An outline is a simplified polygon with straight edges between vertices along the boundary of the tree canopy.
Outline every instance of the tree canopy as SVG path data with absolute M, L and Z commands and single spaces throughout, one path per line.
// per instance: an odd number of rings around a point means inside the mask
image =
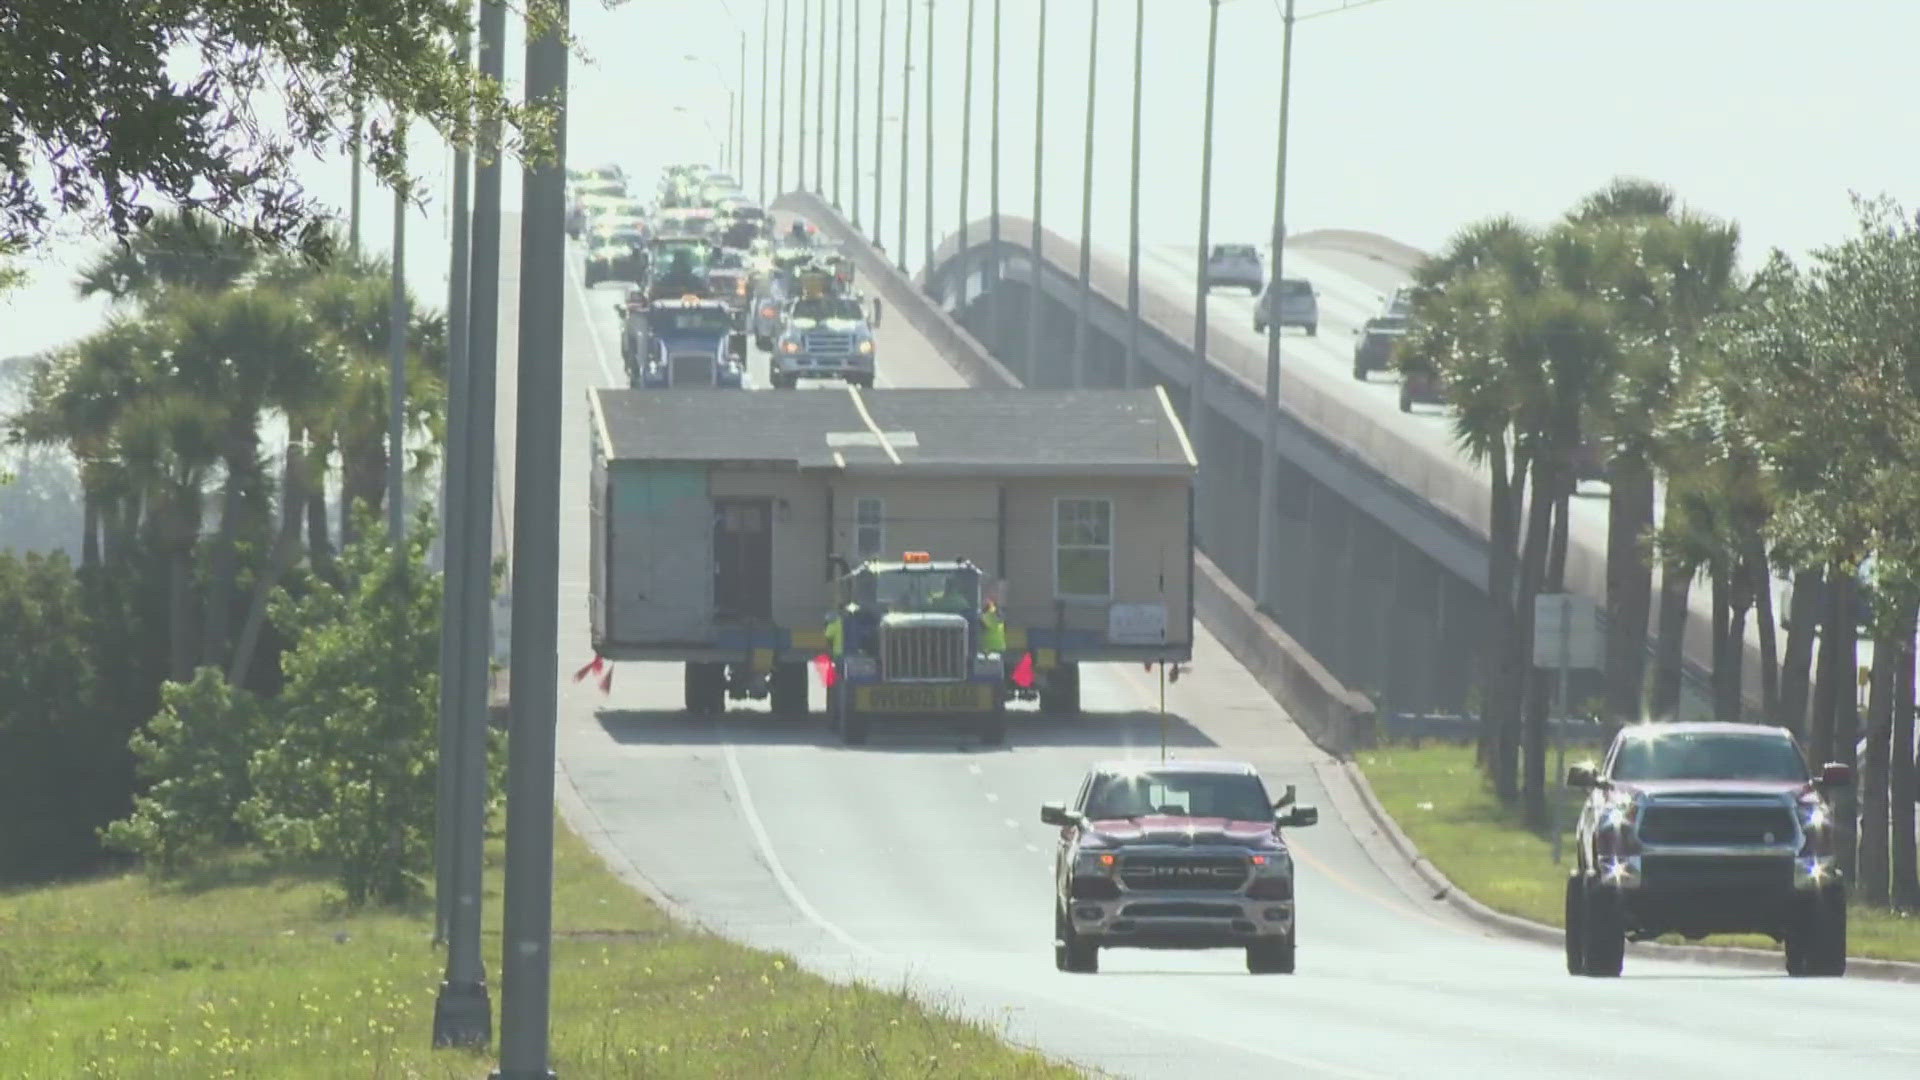
M 100 216 L 123 236 L 161 204 L 201 209 L 283 241 L 317 238 L 323 215 L 293 173 L 300 153 L 337 151 L 352 135 L 351 117 L 364 108 L 368 162 L 386 183 L 403 178 L 404 124 L 419 121 L 466 146 L 482 121 L 500 121 L 505 151 L 539 156 L 547 148 L 548 111 L 509 102 L 500 85 L 457 61 L 455 35 L 472 21 L 466 0 L 23 0 L 8 0 L 0 15 L 0 248 L 31 245 L 58 215 Z M 524 0 L 531 18 L 551 19 L 554 0 Z

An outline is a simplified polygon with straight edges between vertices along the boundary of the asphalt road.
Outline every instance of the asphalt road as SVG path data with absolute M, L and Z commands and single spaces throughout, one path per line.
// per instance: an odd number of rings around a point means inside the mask
M 680 714 L 681 675 L 673 664 L 620 664 L 604 697 L 590 681 L 560 689 L 560 788 L 571 818 L 617 866 L 710 927 L 757 945 L 784 950 L 815 971 L 901 985 L 1064 1059 L 1122 1076 L 1536 1077 L 1572 1067 L 1658 1077 L 1728 1077 L 1829 1072 L 1857 1078 L 1920 1075 L 1920 1043 L 1911 1035 L 1912 988 L 1857 980 L 1811 981 L 1634 958 L 1621 981 L 1570 979 L 1556 949 L 1491 936 L 1430 897 L 1375 835 L 1349 787 L 1244 670 L 1203 633 L 1191 673 L 1167 691 L 1167 716 L 1157 713 L 1159 687 L 1137 669 L 1107 665 L 1086 672 L 1086 718 L 1068 723 L 1017 713 L 1005 749 L 982 750 L 963 733 L 907 724 L 879 726 L 869 747 L 841 749 L 818 722 L 775 721 L 761 709 L 736 706 L 723 720 L 691 721 Z M 1062 975 L 1051 967 L 1049 876 L 1055 832 L 1037 821 L 1040 802 L 1068 797 L 1091 759 L 1160 755 L 1163 731 L 1170 754 L 1243 759 L 1323 810 L 1318 828 L 1296 831 L 1301 937 L 1298 975 L 1249 977 L 1238 952 L 1107 952 L 1099 976 Z M 619 377 L 612 305 L 618 289 L 580 289 L 577 259 L 570 259 L 567 322 L 561 590 L 560 667 L 567 672 L 588 660 L 585 389 Z M 958 377 L 897 317 L 881 329 L 884 380 L 895 385 L 959 385 Z M 512 416 L 512 337 L 503 342 L 502 410 Z M 511 433 L 502 433 L 503 479 L 511 482 Z M 517 229 L 508 224 L 506 266 L 515 265 Z M 502 321 L 513 323 L 511 281 Z

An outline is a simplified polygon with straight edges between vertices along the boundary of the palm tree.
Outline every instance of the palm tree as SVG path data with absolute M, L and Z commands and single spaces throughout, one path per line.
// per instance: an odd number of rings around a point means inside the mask
M 266 248 L 255 235 L 189 209 L 157 213 L 125 239 L 117 242 L 83 269 L 75 287 L 82 298 L 104 295 L 116 301 L 153 299 L 166 290 L 178 288 L 218 291 L 233 287 L 255 270 Z

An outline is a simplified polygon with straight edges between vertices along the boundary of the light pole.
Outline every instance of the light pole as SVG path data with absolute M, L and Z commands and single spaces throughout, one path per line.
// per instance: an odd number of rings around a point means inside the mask
M 934 58 L 936 45 L 934 0 L 927 0 L 926 50 L 925 63 L 925 118 L 923 122 L 924 164 L 923 184 L 924 188 L 923 235 L 924 241 L 923 260 L 924 264 L 923 279 L 925 286 L 931 286 L 934 247 L 934 225 L 933 221 L 935 184 L 934 161 Z
M 824 197 L 826 190 L 825 184 L 826 130 L 827 34 L 827 17 L 826 0 L 819 0 L 818 61 L 816 84 L 815 175 L 814 192 Z
M 554 359 L 564 355 L 565 185 L 569 0 L 556 0 L 557 22 L 528 28 L 525 87 L 528 102 L 552 103 L 554 158 L 524 171 L 522 210 L 513 566 L 512 685 L 504 903 L 501 1066 L 496 1080 L 548 1080 L 549 1042 L 557 664 L 559 535 L 562 443 L 563 369 Z
M 907 0 L 906 7 L 907 12 L 903 64 L 903 98 L 901 121 L 898 247 L 895 256 L 899 267 L 904 274 L 909 269 L 906 255 L 908 236 L 908 192 L 910 168 L 910 129 L 912 90 L 913 22 L 914 0 Z
M 766 157 L 768 126 L 770 47 L 769 26 L 772 7 L 771 0 L 762 0 L 762 60 L 760 80 L 760 94 L 759 150 L 759 200 L 763 208 L 767 201 L 767 164 Z
M 876 91 L 874 146 L 874 165 L 872 235 L 876 242 L 880 242 L 884 227 L 883 205 L 884 187 L 884 156 L 885 90 L 886 25 L 889 0 L 880 0 L 875 85 Z
M 737 154 L 733 141 L 734 128 L 733 121 L 739 91 L 731 85 L 725 73 L 716 62 L 710 58 L 689 53 L 682 56 L 685 61 L 691 63 L 704 63 L 715 72 L 720 87 L 728 92 L 727 133 L 725 139 L 717 140 L 722 143 L 722 167 L 730 171 L 739 170 Z M 683 107 L 675 111 L 683 111 Z
M 396 141 L 402 152 L 402 178 L 394 185 L 393 206 L 394 211 L 389 336 L 389 379 L 388 482 L 389 540 L 396 561 L 405 559 L 405 457 L 406 352 L 409 308 L 404 275 L 408 183 L 405 178 L 404 169 L 407 125 L 402 117 L 397 124 Z
M 1210 242 L 1211 185 L 1219 11 L 1222 0 L 1210 0 L 1203 128 L 1199 222 L 1198 263 L 1195 285 L 1193 360 L 1189 388 L 1188 423 L 1192 445 L 1204 463 L 1206 453 L 1207 405 L 1206 398 L 1210 369 L 1207 340 L 1208 330 L 1208 287 L 1206 264 Z M 1197 539 L 1204 540 L 1208 503 L 1207 471 L 1204 466 L 1197 472 L 1194 523 Z
M 458 567 L 463 580 L 444 602 L 460 604 L 456 617 L 465 628 L 456 662 L 442 673 L 458 685 L 455 737 L 454 831 L 447 964 L 436 1004 L 434 1039 L 435 1046 L 486 1046 L 492 1039 L 491 1009 L 482 950 L 483 859 L 489 777 L 488 678 L 491 644 L 495 421 L 499 316 L 501 199 L 500 127 L 497 120 L 485 120 L 475 134 L 479 153 L 474 181 L 466 317 L 466 461 L 462 520 L 465 554 Z M 478 63 L 480 73 L 498 83 L 503 79 L 506 12 L 503 0 L 481 0 Z
M 1001 44 L 1001 0 L 993 0 L 992 25 L 992 117 L 990 125 L 990 269 L 991 275 L 986 288 L 989 352 L 998 352 L 1002 346 L 1000 340 L 998 284 L 1001 255 L 1000 196 Z
M 808 41 L 812 0 L 801 0 L 802 14 L 801 32 L 798 46 L 799 64 L 798 115 L 796 129 L 798 153 L 796 187 L 802 189 L 806 188 L 806 131 L 804 122 L 806 117 Z
M 1046 301 L 1043 285 L 1043 251 L 1042 204 L 1044 168 L 1045 72 L 1046 68 L 1047 0 L 1039 0 L 1036 45 L 1037 65 L 1035 103 L 1033 181 L 1033 200 L 1029 260 L 1030 290 L 1027 326 L 1026 381 L 1031 386 L 1038 376 L 1042 317 Z
M 1091 0 L 1089 28 L 1089 67 L 1087 91 L 1083 173 L 1083 203 L 1079 252 L 1079 289 L 1070 385 L 1077 390 L 1085 385 L 1087 355 L 1090 345 L 1091 289 L 1090 285 L 1091 235 L 1091 200 L 1093 177 L 1096 105 L 1097 101 L 1096 82 L 1098 51 L 1098 26 L 1099 0 Z
M 738 101 L 735 118 L 737 133 L 734 143 L 735 149 L 732 170 L 743 188 L 745 184 L 744 156 L 746 151 L 745 128 L 745 114 L 747 106 L 747 33 L 743 28 L 740 33 L 738 88 Z
M 782 0 L 782 26 L 780 75 L 781 79 L 777 147 L 775 167 L 776 172 L 775 197 L 784 192 L 784 175 L 787 122 L 789 112 L 787 103 L 790 0 Z
M 862 0 L 854 0 L 854 22 L 853 37 L 855 48 L 855 56 L 852 65 L 852 115 L 848 125 L 851 135 L 849 140 L 851 185 L 850 198 L 853 228 L 857 232 L 861 231 L 860 213 L 861 205 L 860 133 L 859 128 L 861 111 L 860 76 L 859 58 L 862 39 L 861 28 Z
M 349 144 L 350 148 L 351 169 L 349 201 L 349 228 L 348 239 L 350 252 L 357 257 L 360 251 L 362 204 L 361 188 L 363 171 L 364 114 L 356 102 L 350 117 L 352 128 Z
M 837 210 L 841 205 L 843 150 L 842 146 L 844 57 L 845 35 L 845 0 L 836 0 L 834 72 L 834 105 L 833 144 L 834 150 L 832 204 Z
M 963 268 L 960 303 L 965 305 L 965 261 L 968 245 L 968 198 L 970 178 L 971 146 L 971 124 L 974 52 L 975 0 L 968 0 L 966 12 L 966 29 L 964 43 L 962 129 L 961 142 L 961 167 L 959 179 L 959 199 L 958 246 Z
M 1140 269 L 1140 207 L 1142 128 L 1142 88 L 1145 0 L 1136 0 L 1136 27 L 1134 47 L 1131 148 L 1128 286 L 1127 292 L 1128 322 L 1122 385 L 1128 388 L 1136 387 L 1139 371 Z
M 1279 421 L 1280 329 L 1276 311 L 1268 319 L 1264 421 L 1260 478 L 1260 499 L 1256 520 L 1257 561 L 1255 606 L 1265 609 L 1271 602 L 1270 588 L 1273 574 L 1272 532 L 1277 480 L 1276 456 Z M 1271 243 L 1273 252 L 1271 277 L 1276 295 L 1284 264 L 1284 222 L 1292 39 L 1294 28 L 1294 0 L 1286 0 L 1283 18 L 1283 45 L 1274 208 Z M 1202 252 L 1202 274 L 1205 256 Z

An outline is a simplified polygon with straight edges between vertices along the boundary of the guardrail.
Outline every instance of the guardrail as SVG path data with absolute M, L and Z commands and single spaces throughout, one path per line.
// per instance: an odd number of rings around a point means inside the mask
M 1386 742 L 1416 745 L 1426 741 L 1461 743 L 1478 741 L 1482 734 L 1481 717 L 1455 714 L 1423 714 L 1393 713 L 1381 719 L 1380 734 Z M 1592 718 L 1573 717 L 1548 720 L 1548 737 L 1562 740 L 1569 745 L 1608 745 L 1619 728 Z

